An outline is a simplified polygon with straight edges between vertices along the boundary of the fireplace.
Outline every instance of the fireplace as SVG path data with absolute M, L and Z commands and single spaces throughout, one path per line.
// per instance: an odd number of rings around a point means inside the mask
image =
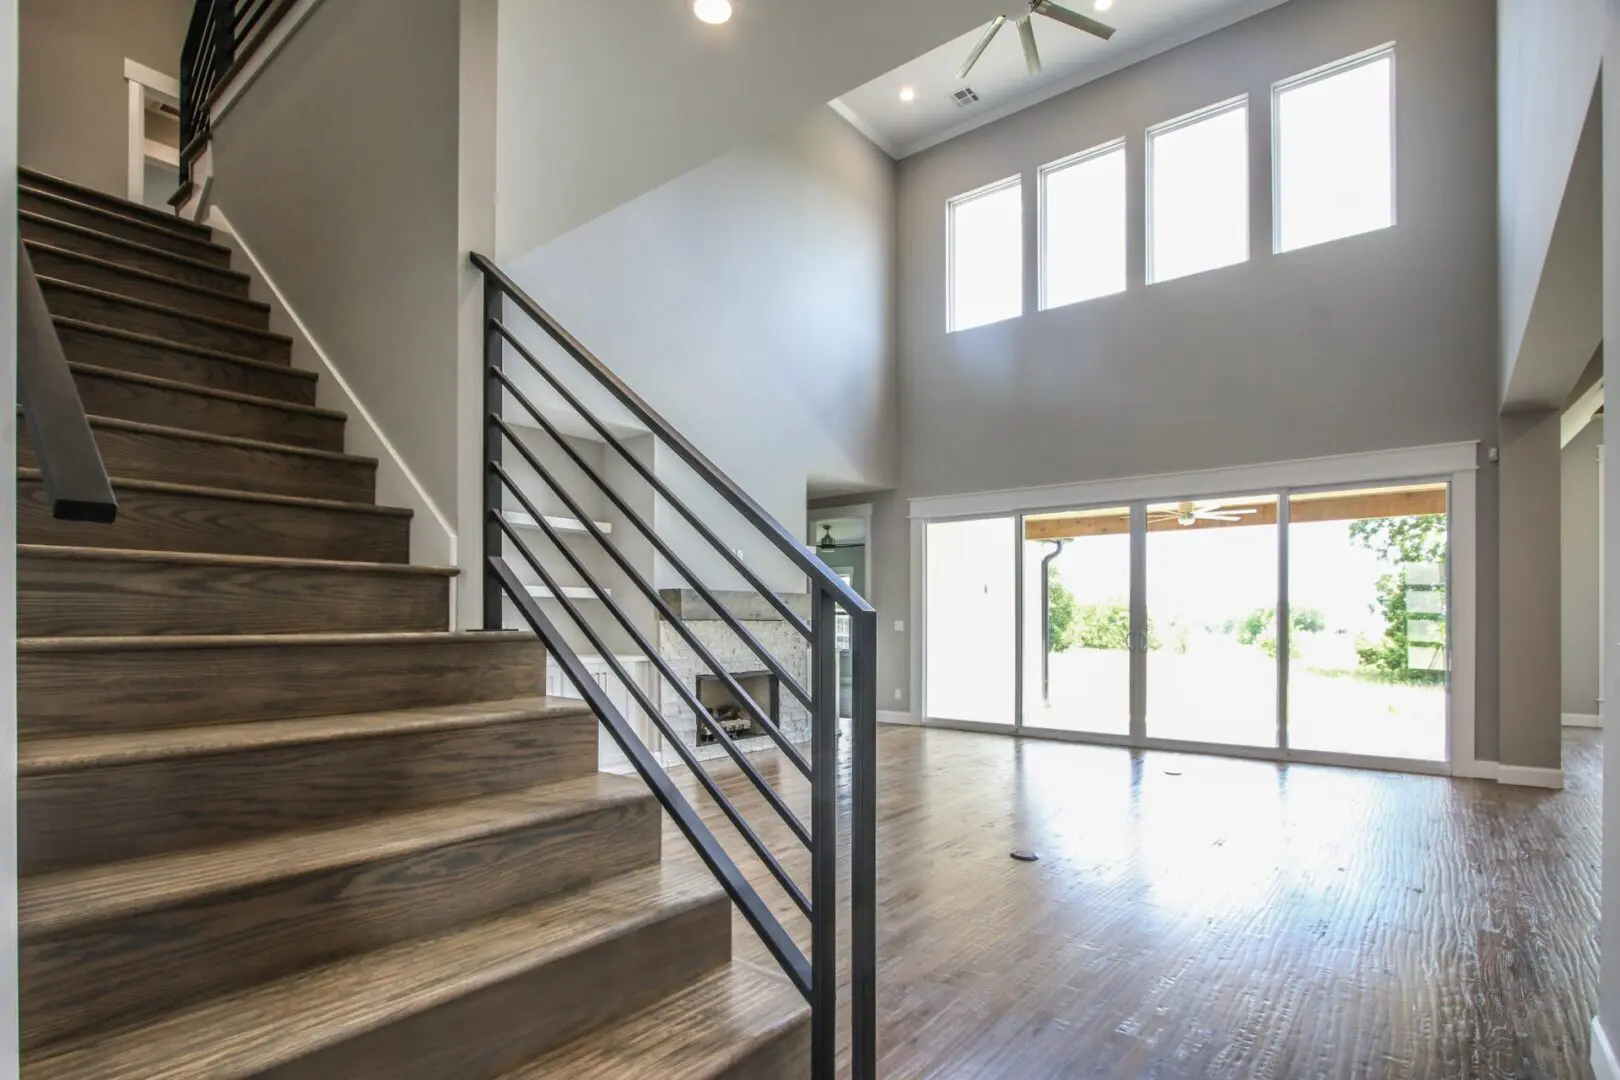
M 753 715 L 737 701 L 721 679 L 711 674 L 697 674 L 696 693 L 699 701 L 734 741 L 766 734 Z M 776 675 L 766 671 L 730 672 L 732 680 L 762 709 L 773 724 L 779 723 L 780 685 Z M 697 726 L 697 745 L 701 747 L 719 742 L 709 725 L 700 721 Z

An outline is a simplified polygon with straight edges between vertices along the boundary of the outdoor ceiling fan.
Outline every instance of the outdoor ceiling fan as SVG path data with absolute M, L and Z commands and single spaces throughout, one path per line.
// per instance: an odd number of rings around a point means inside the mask
M 1251 507 L 1231 508 L 1220 502 L 1208 502 L 1200 503 L 1186 501 L 1178 504 L 1174 510 L 1154 511 L 1149 513 L 1149 522 L 1164 522 L 1173 520 L 1184 527 L 1192 527 L 1200 521 L 1217 521 L 1230 523 L 1241 521 L 1243 517 L 1258 514 L 1258 509 Z
M 1033 76 L 1041 73 L 1041 63 L 1031 16 L 1042 15 L 1105 40 L 1110 39 L 1116 31 L 1113 27 L 1047 0 L 1028 0 L 1029 13 L 1017 18 L 1016 23 L 1029 73 Z M 1000 15 L 992 22 L 959 71 L 958 80 L 966 78 L 998 33 L 1009 20 L 1008 15 Z

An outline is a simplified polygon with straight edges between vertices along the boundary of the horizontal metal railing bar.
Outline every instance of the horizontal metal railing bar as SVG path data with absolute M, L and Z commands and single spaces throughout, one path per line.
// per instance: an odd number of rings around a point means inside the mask
M 607 539 L 587 514 L 501 418 L 492 415 L 488 419 L 520 453 L 526 461 L 559 496 L 581 525 L 627 575 L 648 600 L 733 696 L 766 732 L 776 746 L 808 778 L 810 767 L 793 743 L 781 732 L 778 722 L 773 720 L 681 619 L 670 609 L 662 597 L 634 568 L 620 550 Z M 643 519 L 600 479 L 566 442 L 552 429 L 559 444 L 578 468 L 588 475 L 630 520 L 650 536 Z M 681 572 L 681 564 L 676 563 L 677 573 Z M 540 422 L 550 424 L 541 417 Z
M 663 498 L 695 529 L 750 586 L 776 608 L 779 614 L 803 637 L 809 637 L 809 624 L 760 579 L 696 514 L 692 512 L 644 462 L 629 452 L 596 416 L 548 369 L 511 332 L 505 325 L 497 320 L 495 329 L 565 401 L 578 414 Z
M 490 557 L 486 568 L 498 576 L 503 588 L 566 675 L 573 682 L 658 801 L 684 835 L 801 994 L 809 1000 L 813 992 L 810 965 L 800 949 L 686 798 L 582 665 L 580 659 L 502 558 Z
M 771 672 L 787 690 L 808 709 L 812 704 L 808 691 L 752 633 L 711 593 L 700 579 L 645 519 L 633 511 L 589 465 L 567 444 L 554 424 L 546 418 L 504 371 L 495 370 L 491 373 L 535 421 L 567 453 L 569 457 L 632 521 L 639 531 L 702 598 L 727 626 Z
M 600 360 L 545 311 L 488 258 L 477 252 L 470 252 L 469 259 L 515 303 L 642 423 L 665 442 L 735 509 L 815 583 L 831 592 L 840 605 L 851 611 L 870 610 L 870 605 L 791 533 L 762 508 Z
M 516 547 L 524 559 L 554 593 L 570 617 L 665 738 L 673 745 L 677 754 L 806 918 L 812 916 L 809 900 L 769 848 L 704 769 L 692 750 L 680 739 L 642 688 L 629 674 L 613 651 L 609 649 L 595 628 L 572 601 L 563 594 L 555 577 L 546 571 L 530 549 L 507 522 L 498 519 L 497 524 Z M 594 579 L 586 578 L 600 602 L 614 607 L 606 592 Z M 629 620 L 621 618 L 621 625 L 633 632 Z M 664 675 L 674 683 L 672 671 Z M 667 665 L 660 665 L 660 672 L 667 672 Z
M 502 466 L 492 463 L 490 467 L 536 521 L 542 531 L 630 637 L 693 711 L 695 720 L 708 726 L 732 758 L 793 833 L 806 847 L 810 845 L 810 834 L 775 790 L 757 771 L 724 729 L 651 644 L 596 579 L 543 515 L 536 514 L 534 505 Z M 540 564 L 509 523 L 497 514 L 495 521 L 544 581 L 560 603 L 567 599 L 551 575 Z M 634 570 L 621 564 L 621 569 L 633 577 L 639 577 Z M 661 726 L 663 722 L 661 714 L 651 710 Z
M 81 398 L 26 248 L 20 238 L 17 247 L 17 361 L 18 389 L 28 441 L 34 452 L 46 497 L 55 519 L 105 524 L 116 520 L 118 505 Z

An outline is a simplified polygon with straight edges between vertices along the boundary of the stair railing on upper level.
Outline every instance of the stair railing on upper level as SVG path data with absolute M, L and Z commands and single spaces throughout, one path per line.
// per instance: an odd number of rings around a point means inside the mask
M 53 516 L 57 519 L 109 524 L 116 519 L 117 503 L 58 335 L 26 248 L 19 238 L 17 251 L 18 391 L 28 438 Z
M 182 49 L 180 75 L 180 188 L 169 203 L 180 206 L 190 195 L 192 167 L 211 137 L 210 113 L 220 93 L 267 39 L 294 4 L 294 0 L 197 0 Z
M 486 330 L 484 543 L 486 562 L 484 617 L 489 630 L 503 626 L 503 597 L 510 599 L 811 1007 L 813 1080 L 832 1080 L 837 1070 L 839 813 L 840 800 L 838 615 L 849 618 L 853 692 L 849 738 L 851 843 L 850 1074 L 854 1080 L 876 1080 L 876 617 L 874 609 L 486 258 L 474 252 L 470 260 L 484 274 Z M 518 357 L 665 503 L 808 644 L 808 686 L 799 679 L 699 579 L 689 564 L 612 483 L 571 445 L 555 421 L 523 391 L 506 367 L 507 355 Z M 508 402 L 543 431 L 574 473 L 585 478 L 811 715 L 811 748 L 808 760 L 764 706 L 749 695 L 558 478 L 557 458 L 550 467 L 517 435 L 507 418 Z M 560 534 L 506 464 L 514 451 L 639 593 L 811 786 L 811 821 L 807 828 L 632 618 Z M 541 330 L 739 515 L 751 532 L 765 540 L 808 580 L 809 621 L 763 579 L 574 393 L 506 324 L 507 303 Z M 504 511 L 508 492 L 616 625 L 714 738 L 810 855 L 811 878 L 808 896 L 673 727 L 563 585 L 560 565 L 548 565 L 526 544 Z M 811 925 L 811 956 L 805 954 L 601 686 L 504 557 L 509 542 L 713 801 Z

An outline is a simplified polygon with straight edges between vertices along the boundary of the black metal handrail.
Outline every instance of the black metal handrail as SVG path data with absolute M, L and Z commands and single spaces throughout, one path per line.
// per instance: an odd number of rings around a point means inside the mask
M 109 524 L 116 519 L 117 503 L 79 393 L 26 248 L 19 238 L 17 252 L 18 390 L 25 427 L 52 514 L 56 519 Z
M 812 1008 L 812 1080 L 832 1080 L 837 1071 L 839 727 L 837 618 L 841 611 L 850 617 L 853 692 L 849 734 L 851 831 L 850 1070 L 853 1080 L 876 1078 L 876 612 L 811 550 L 765 511 L 486 257 L 474 252 L 469 259 L 485 278 L 485 626 L 502 629 L 507 599 L 536 634 Z M 543 331 L 594 380 L 807 579 L 808 620 L 754 570 L 515 335 L 505 322 L 508 303 Z M 811 785 L 811 817 L 808 830 L 624 608 L 574 551 L 507 466 L 512 451 L 579 523 L 580 529 L 666 624 Z M 808 680 L 798 679 L 697 576 L 690 562 L 604 474 L 571 446 L 563 431 L 505 369 L 509 354 L 535 373 L 644 484 L 804 639 L 808 650 Z M 807 759 L 763 705 L 750 696 L 566 486 L 559 473 L 521 439 L 507 418 L 510 407 L 544 433 L 572 473 L 590 485 L 811 715 L 811 750 Z M 507 561 L 508 548 L 517 554 L 684 764 L 812 926 L 808 958 L 670 777 Z M 811 880 L 806 892 L 716 782 L 625 665 L 561 582 L 563 568 L 587 585 L 592 599 L 670 686 L 796 838 L 810 848 Z M 547 566 L 506 518 L 510 496 L 561 556 L 562 567 Z

